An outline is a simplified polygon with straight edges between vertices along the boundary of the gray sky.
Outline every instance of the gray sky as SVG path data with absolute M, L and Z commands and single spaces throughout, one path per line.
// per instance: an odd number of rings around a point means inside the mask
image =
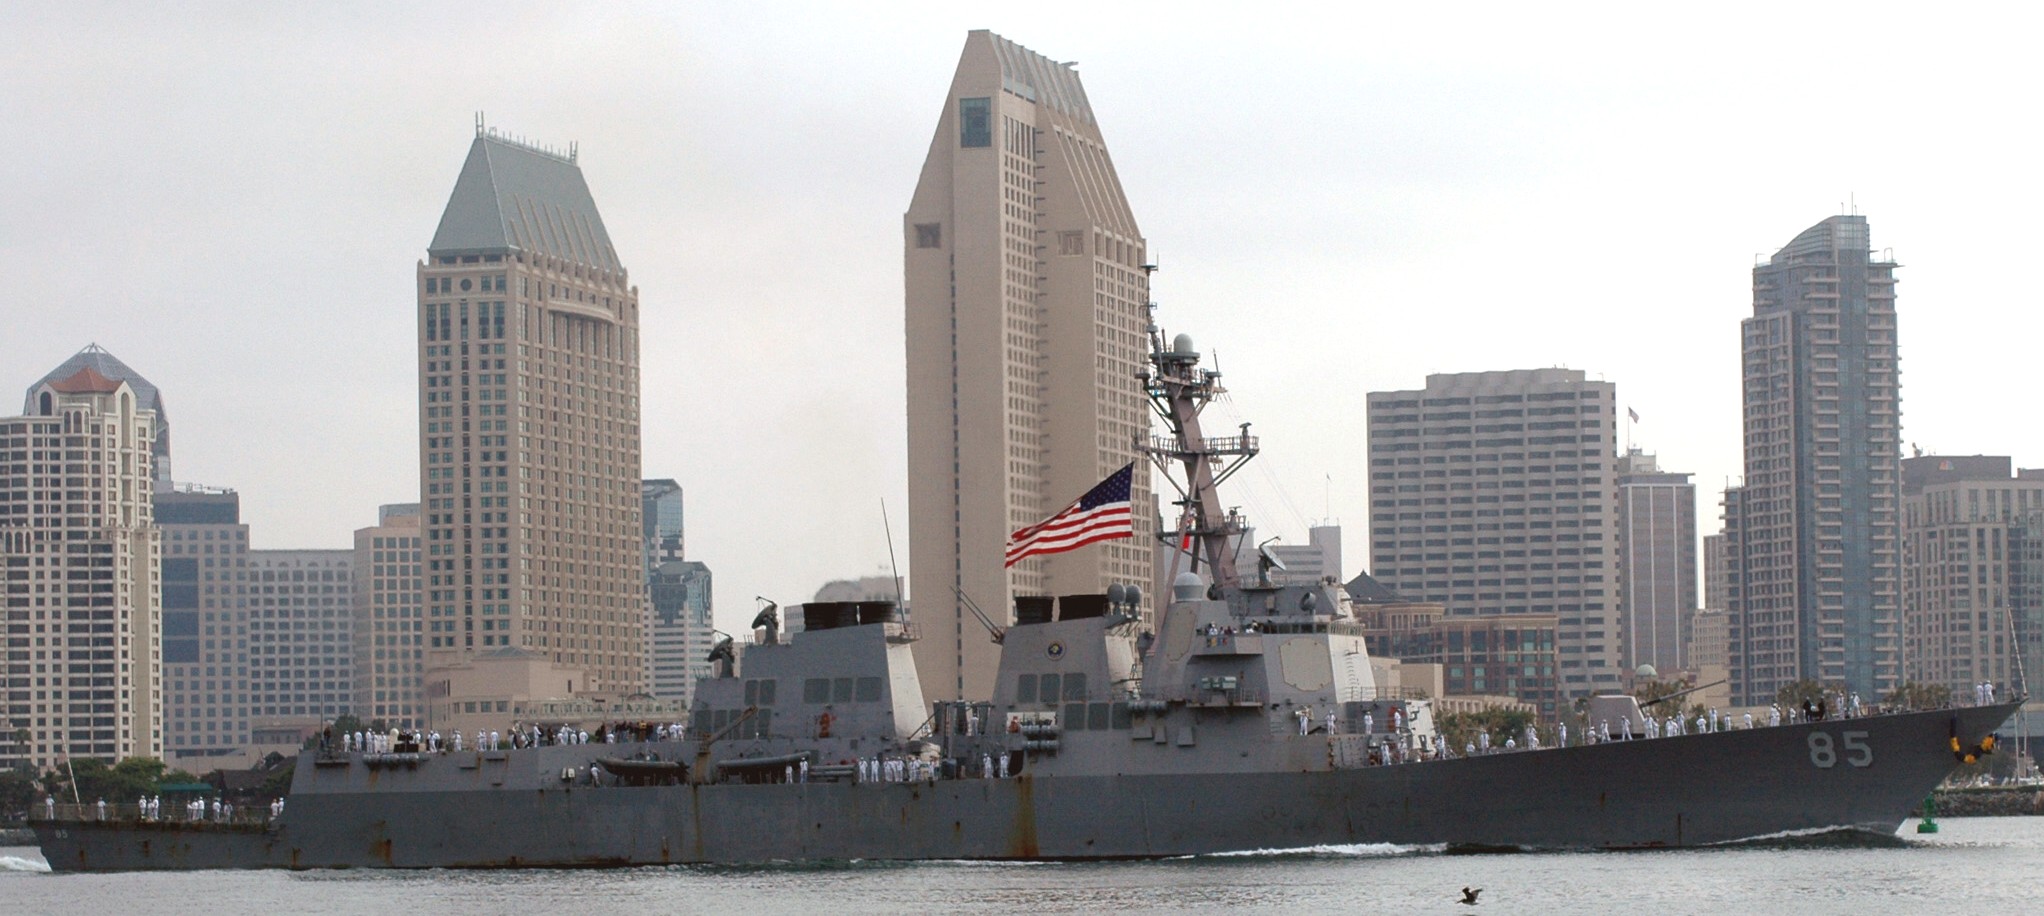
M 1079 68 L 1137 217 L 1163 269 L 1154 286 L 1164 324 L 1214 352 L 1267 450 L 1233 492 L 1260 527 L 1294 542 L 1325 515 L 1347 524 L 1347 571 L 1366 561 L 1365 392 L 1422 385 L 1425 373 L 1566 365 L 1612 381 L 1642 419 L 1635 441 L 1699 480 L 1704 530 L 1716 530 L 1716 492 L 1740 467 L 1738 336 L 1754 261 L 1853 200 L 1898 261 L 1905 443 L 2044 466 L 2044 433 L 2032 421 L 2040 285 L 2028 275 L 2037 199 L 2038 8 L 1772 4 L 1747 7 L 1328 5 L 1271 14 L 1185 4 L 535 5 L 55 4 L 0 2 L 0 161 L 1 391 L 18 391 L 86 343 L 97 341 L 163 388 L 172 419 L 178 479 L 238 488 L 257 548 L 343 547 L 381 503 L 417 499 L 413 278 L 483 109 L 499 128 L 551 146 L 579 142 L 582 168 L 643 300 L 644 475 L 675 477 L 687 488 L 689 554 L 714 568 L 721 623 L 742 626 L 755 593 L 800 602 L 825 580 L 884 570 L 883 498 L 906 573 L 900 222 L 967 30 L 986 27 Z

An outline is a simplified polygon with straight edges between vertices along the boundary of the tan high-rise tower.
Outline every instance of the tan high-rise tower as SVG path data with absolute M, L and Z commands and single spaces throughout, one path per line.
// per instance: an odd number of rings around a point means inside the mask
M 109 763 L 131 756 L 163 757 L 162 605 L 159 531 L 153 521 L 155 414 L 129 381 L 109 378 L 88 365 L 30 388 L 24 416 L 0 419 L 0 455 L 12 459 L 0 469 L 0 602 L 9 620 L 10 638 L 0 649 L 0 661 L 11 676 L 0 688 L 0 768 L 27 765 L 40 770 L 68 758 L 94 758 Z
M 1000 624 L 1011 619 L 1011 596 L 1098 593 L 1114 582 L 1150 583 L 1153 539 L 1147 463 L 1135 464 L 1135 536 L 1003 567 L 1007 533 L 1044 519 L 1135 458 L 1135 441 L 1148 430 L 1147 403 L 1135 379 L 1146 341 L 1148 291 L 1142 240 L 1076 71 L 984 30 L 969 35 L 904 224 L 911 575 L 911 595 L 922 638 L 915 647 L 926 696 L 988 698 L 998 655 L 983 626 L 960 606 L 960 589 Z
M 573 152 L 563 155 L 506 140 L 480 128 L 428 252 L 418 269 L 422 515 L 427 662 L 452 663 L 469 654 L 513 646 L 586 672 L 576 691 L 631 691 L 643 680 L 638 341 L 638 293 L 612 247 Z

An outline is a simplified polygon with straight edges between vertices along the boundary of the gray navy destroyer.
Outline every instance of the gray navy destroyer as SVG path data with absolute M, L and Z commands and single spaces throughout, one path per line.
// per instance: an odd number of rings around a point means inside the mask
M 1140 591 L 1016 600 L 1012 625 L 988 627 L 1001 652 L 994 696 L 982 702 L 925 702 L 911 652 L 915 625 L 890 602 L 801 605 L 803 631 L 783 640 L 770 613 L 741 653 L 719 646 L 717 675 L 700 683 L 684 739 L 461 749 L 407 743 L 382 754 L 326 748 L 301 754 L 284 811 L 264 819 L 157 820 L 121 809 L 38 812 L 32 827 L 54 871 L 228 868 L 573 867 L 840 860 L 1058 860 L 1138 858 L 1350 844 L 1405 844 L 1479 848 L 1623 848 L 1692 846 L 1843 827 L 1890 834 L 1967 753 L 1981 752 L 2018 703 L 1873 715 L 1660 737 L 1469 753 L 1440 746 L 1428 701 L 1379 695 L 1362 634 L 1337 583 L 1274 584 L 1267 566 L 1242 576 L 1233 560 L 1243 521 L 1221 507 L 1217 486 L 1258 448 L 1251 436 L 1206 437 L 1199 413 L 1222 390 L 1185 335 L 1169 341 L 1154 327 L 1144 384 L 1168 434 L 1142 444 L 1182 494 L 1189 560 L 1163 597 L 1154 633 L 1140 632 Z M 1653 723 L 1630 697 L 1593 697 L 1591 723 L 1643 735 Z

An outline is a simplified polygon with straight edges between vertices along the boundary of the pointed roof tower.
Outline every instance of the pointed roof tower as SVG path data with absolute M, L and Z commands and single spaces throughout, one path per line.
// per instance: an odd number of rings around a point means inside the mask
M 507 139 L 480 126 L 428 251 L 434 256 L 499 253 L 513 250 L 554 257 L 610 271 L 624 272 L 572 151 L 564 155 Z
M 66 391 L 60 384 L 74 379 L 83 371 L 89 371 L 104 380 L 127 382 L 134 391 L 139 406 L 155 412 L 156 436 L 154 454 L 155 480 L 167 484 L 171 479 L 171 471 L 167 414 L 159 388 L 96 343 L 91 343 L 29 386 L 25 393 L 23 412 L 29 414 L 35 412 L 35 392 L 47 383 Z

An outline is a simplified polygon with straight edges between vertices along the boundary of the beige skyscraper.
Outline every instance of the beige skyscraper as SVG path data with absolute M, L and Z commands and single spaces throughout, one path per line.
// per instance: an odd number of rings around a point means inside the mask
M 0 726 L 0 768 L 25 763 L 42 769 L 66 758 L 94 758 L 109 762 L 131 756 L 163 757 L 162 631 L 158 531 L 153 522 L 155 416 L 129 382 L 109 378 L 87 365 L 64 377 L 42 381 L 29 391 L 26 416 L 0 420 L 0 518 L 0 580 L 9 632 L 2 658 L 7 674 Z
M 306 735 L 337 716 L 360 711 L 353 708 L 354 551 L 317 549 L 248 550 L 249 697 L 253 736 L 259 741 L 275 741 L 285 735 Z
M 1948 686 L 1961 698 L 1971 698 L 1974 684 L 1992 682 L 2006 695 L 2030 693 L 2031 680 L 2044 670 L 2044 539 L 2044 471 L 2014 468 L 2008 456 L 1919 456 L 1901 459 L 1901 582 L 1904 680 Z
M 970 32 L 904 224 L 911 594 L 922 638 L 915 647 L 926 694 L 932 698 L 989 697 L 997 654 L 983 626 L 960 606 L 960 589 L 1000 624 L 1011 618 L 1011 596 L 1098 593 L 1114 582 L 1149 583 L 1154 525 L 1144 510 L 1135 512 L 1135 536 L 1003 567 L 1006 535 L 1064 507 L 1134 458 L 1136 439 L 1147 432 L 1147 404 L 1135 379 L 1144 353 L 1148 294 L 1143 242 L 1074 65 L 1056 62 L 987 31 Z M 1148 465 L 1137 462 L 1132 503 L 1150 506 Z
M 577 691 L 633 691 L 643 680 L 642 576 L 639 457 L 638 294 L 613 249 L 572 150 L 565 155 L 510 141 L 480 127 L 424 261 L 418 266 L 421 471 L 428 664 L 456 664 L 469 655 L 511 646 L 586 672 Z
M 382 720 L 393 725 L 416 728 L 425 722 L 423 695 L 424 624 L 421 605 L 421 541 L 419 505 L 410 503 L 380 506 L 377 524 L 354 532 L 353 575 L 353 612 L 354 696 L 351 710 L 365 721 Z

